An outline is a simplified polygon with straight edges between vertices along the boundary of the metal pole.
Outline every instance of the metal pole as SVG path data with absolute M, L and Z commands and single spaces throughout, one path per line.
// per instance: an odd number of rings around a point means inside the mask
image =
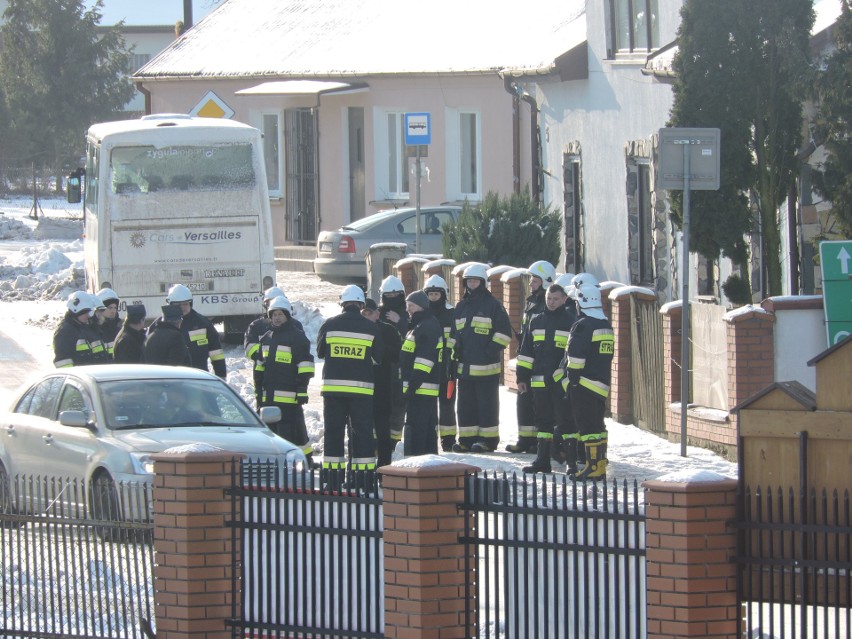
M 690 362 L 690 314 L 689 291 L 690 268 L 689 251 L 690 219 L 690 146 L 688 141 L 683 141 L 683 157 L 684 175 L 682 245 L 682 319 L 681 336 L 682 340 L 681 349 L 681 421 L 680 425 L 681 437 L 680 456 L 687 457 L 687 418 L 690 390 L 689 366 Z
M 415 187 L 416 225 L 416 233 L 415 252 L 419 254 L 421 251 L 420 211 L 421 203 L 421 164 L 420 147 L 419 143 L 416 147 L 415 163 L 416 181 Z

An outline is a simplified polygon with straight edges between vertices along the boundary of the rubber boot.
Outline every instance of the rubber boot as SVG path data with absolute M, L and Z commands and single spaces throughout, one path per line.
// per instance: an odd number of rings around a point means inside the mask
M 319 478 L 320 476 L 321 491 L 329 493 L 340 493 L 344 486 L 345 478 L 345 469 L 339 468 L 321 468 Z
M 562 464 L 566 463 L 565 445 L 566 441 L 559 435 L 554 435 L 551 456 L 552 460 L 558 463 Z
M 607 462 L 605 455 L 606 442 L 599 440 L 591 440 L 585 442 L 585 449 L 587 462 L 584 468 L 576 474 L 571 476 L 574 480 L 580 481 L 605 479 Z
M 551 461 L 552 439 L 538 439 L 537 454 L 536 458 L 531 465 L 523 468 L 523 473 L 548 473 L 552 472 Z
M 566 474 L 571 475 L 575 475 L 578 471 L 577 456 L 578 444 L 578 440 L 573 437 L 569 439 L 563 440 L 563 449 L 566 467 Z
M 512 453 L 525 453 L 529 452 L 531 447 L 536 447 L 537 445 L 536 438 L 528 437 L 524 436 L 519 438 L 516 444 L 510 444 L 506 446 L 506 451 Z
M 442 451 L 447 452 L 451 452 L 455 443 L 455 435 L 446 435 L 441 437 L 441 445 Z

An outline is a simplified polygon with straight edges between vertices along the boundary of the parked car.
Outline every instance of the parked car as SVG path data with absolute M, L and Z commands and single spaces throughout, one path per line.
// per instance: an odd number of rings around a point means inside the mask
M 402 243 L 408 245 L 407 253 L 416 251 L 416 208 L 403 208 L 380 212 L 353 222 L 334 231 L 321 231 L 317 241 L 317 255 L 314 261 L 314 271 L 321 279 L 339 283 L 367 280 L 366 261 L 367 251 L 371 245 L 381 243 Z M 458 218 L 461 208 L 453 206 L 421 207 L 420 224 L 421 241 L 420 254 L 442 254 L 442 230 L 445 224 Z
M 278 407 L 262 408 L 260 418 L 226 382 L 205 371 L 181 367 L 113 364 L 70 368 L 49 372 L 23 390 L 0 419 L 3 436 L 0 440 L 0 508 L 22 512 L 45 512 L 55 504 L 37 504 L 39 491 L 14 491 L 16 477 L 50 476 L 88 484 L 90 507 L 96 517 L 118 513 L 117 518 L 145 519 L 146 513 L 129 512 L 131 505 L 119 504 L 119 482 L 151 483 L 153 476 L 152 454 L 180 446 L 204 444 L 299 470 L 307 463 L 301 449 L 272 432 L 266 424 L 281 419 Z

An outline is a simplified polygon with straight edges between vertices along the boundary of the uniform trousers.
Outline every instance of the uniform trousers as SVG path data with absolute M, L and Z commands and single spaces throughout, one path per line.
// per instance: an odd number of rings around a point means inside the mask
M 480 378 L 463 378 L 458 380 L 457 414 L 459 430 L 459 443 L 469 449 L 472 444 L 478 442 L 485 442 L 490 448 L 495 448 L 499 440 L 499 375 L 494 375 Z
M 435 397 L 415 394 L 407 403 L 403 443 L 405 456 L 411 456 L 429 454 L 437 454 L 437 402 Z
M 339 464 L 345 460 L 345 450 L 344 441 L 348 418 L 352 428 L 350 436 L 349 449 L 353 464 L 375 464 L 375 442 L 373 432 L 373 397 L 369 395 L 324 395 L 324 467 L 327 459 L 334 464 Z

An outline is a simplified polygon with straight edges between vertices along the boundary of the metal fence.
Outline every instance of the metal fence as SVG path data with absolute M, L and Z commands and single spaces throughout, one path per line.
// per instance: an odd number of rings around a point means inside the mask
M 466 622 L 478 638 L 586 637 L 628 639 L 645 637 L 646 602 L 645 595 L 645 520 L 637 483 L 573 483 L 565 476 L 547 475 L 503 476 L 480 473 L 468 479 L 465 510 L 470 514 L 465 541 L 468 546 L 469 570 L 476 573 L 476 593 L 467 592 L 467 601 L 477 601 L 475 608 L 466 610 Z
M 76 639 L 140 639 L 153 636 L 154 616 L 152 524 L 149 516 L 140 521 L 129 521 L 124 512 L 150 513 L 151 491 L 150 485 L 103 483 L 94 485 L 53 477 L 3 477 L 0 487 L 0 636 Z
M 848 490 L 842 494 L 822 492 L 744 488 L 740 495 L 738 577 L 738 595 L 744 609 L 746 629 L 740 636 L 756 637 L 818 639 L 852 639 L 852 523 Z
M 365 474 L 351 478 L 337 489 L 328 488 L 329 478 L 320 471 L 287 472 L 274 465 L 244 460 L 241 470 L 235 470 L 231 487 L 235 593 L 231 623 L 234 637 L 284 636 L 295 638 L 310 636 L 380 639 L 384 636 L 384 588 L 382 534 L 382 506 L 375 474 Z

